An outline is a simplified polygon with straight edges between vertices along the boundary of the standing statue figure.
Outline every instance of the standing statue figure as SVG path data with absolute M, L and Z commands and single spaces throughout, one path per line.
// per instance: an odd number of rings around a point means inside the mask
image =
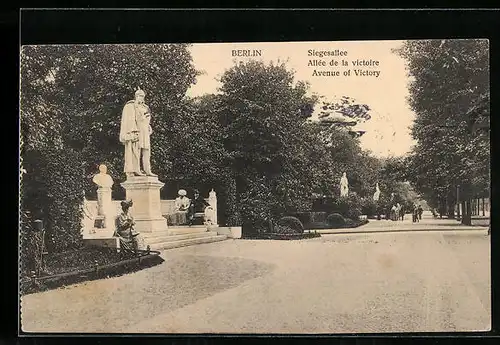
M 344 172 L 341 178 L 340 183 L 340 196 L 343 197 L 347 197 L 348 195 L 348 180 L 345 172 Z
M 376 190 L 373 196 L 373 200 L 376 201 L 378 201 L 380 196 L 381 190 L 380 192 L 378 181 L 376 184 Z
M 151 154 L 150 145 L 150 136 L 152 133 L 152 129 L 150 125 L 151 114 L 150 109 L 144 102 L 145 92 L 139 88 L 135 93 L 135 99 L 127 102 L 123 109 L 122 114 L 119 141 L 125 145 L 125 157 L 124 171 L 128 177 L 135 176 L 157 176 L 151 172 L 150 158 Z M 140 169 L 140 164 L 142 156 L 142 166 L 143 170 Z

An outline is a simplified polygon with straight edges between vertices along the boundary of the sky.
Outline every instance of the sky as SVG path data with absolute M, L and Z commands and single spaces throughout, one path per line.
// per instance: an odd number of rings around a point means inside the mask
M 218 80 L 224 72 L 236 63 L 253 59 L 267 63 L 285 61 L 288 68 L 294 70 L 296 81 L 301 80 L 310 83 L 310 92 L 325 97 L 325 100 L 336 100 L 343 96 L 348 96 L 360 103 L 370 105 L 372 119 L 358 126 L 367 132 L 361 137 L 361 146 L 372 151 L 374 155 L 381 157 L 405 155 L 414 143 L 409 129 L 415 116 L 407 104 L 408 86 L 409 78 L 405 69 L 405 61 L 391 50 L 401 45 L 403 41 L 333 41 L 331 42 L 276 42 L 254 43 L 215 43 L 193 44 L 190 49 L 195 67 L 203 73 L 188 91 L 188 96 L 198 96 L 208 93 L 216 93 L 220 84 Z M 261 51 L 261 56 L 233 56 L 233 50 Z M 328 51 L 335 55 L 341 52 L 346 55 L 321 57 L 310 54 L 311 50 L 320 51 Z M 359 59 L 371 61 L 372 66 L 355 67 L 352 63 Z M 339 76 L 317 75 L 324 71 L 339 71 Z M 369 71 L 369 76 L 356 76 L 355 70 Z M 329 66 L 332 60 L 337 61 L 339 66 Z M 319 63 L 326 63 L 327 66 L 307 66 Z M 350 66 L 341 66 L 344 59 Z M 346 71 L 350 69 L 350 76 L 345 76 Z M 378 66 L 374 66 L 374 61 L 378 61 Z

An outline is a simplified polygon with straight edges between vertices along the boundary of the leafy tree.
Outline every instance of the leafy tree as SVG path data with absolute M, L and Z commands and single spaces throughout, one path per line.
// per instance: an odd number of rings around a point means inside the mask
M 50 251 L 79 247 L 82 243 L 80 233 L 81 202 L 83 201 L 83 169 L 80 154 L 64 145 L 62 134 L 62 122 L 52 96 L 56 91 L 54 86 L 51 72 L 54 68 L 54 62 L 50 57 L 50 49 L 44 46 L 39 47 L 23 47 L 21 58 L 21 90 L 20 105 L 21 127 L 21 165 L 21 196 L 21 220 L 20 228 L 21 252 L 21 270 L 23 274 L 36 269 L 33 257 L 41 254 L 40 244 L 34 238 L 31 222 L 36 219 L 42 220 L 46 231 L 46 248 Z
M 315 99 L 306 96 L 307 85 L 301 82 L 294 83 L 294 74 L 283 64 L 265 64 L 254 60 L 234 66 L 225 72 L 221 79 L 222 85 L 220 90 L 222 105 L 220 113 L 220 122 L 224 132 L 222 140 L 227 154 L 227 158 L 236 187 L 238 198 L 237 203 L 241 204 L 242 216 L 248 218 L 255 216 L 277 219 L 288 209 L 309 198 L 312 183 L 305 178 L 308 176 L 306 162 L 303 158 L 307 152 L 307 147 L 304 147 L 303 140 L 308 132 L 304 127 L 307 119 L 311 114 Z M 267 204 L 269 214 L 257 211 L 262 204 Z M 249 194 L 262 199 L 249 199 Z
M 477 119 L 473 114 L 489 119 L 489 57 L 487 40 L 425 40 L 423 41 L 407 41 L 398 52 L 407 60 L 409 73 L 413 78 L 409 86 L 410 94 L 409 102 L 417 117 L 412 129 L 412 135 L 418 142 L 412 154 L 412 161 L 409 165 L 414 184 L 426 197 L 433 204 L 447 205 L 448 211 L 452 215 L 456 186 L 459 185 L 464 199 L 486 194 L 489 187 L 489 138 L 488 131 L 476 131 L 474 125 Z M 489 129 L 489 120 L 485 120 L 481 126 Z M 478 111 L 471 112 L 471 107 Z
M 348 132 L 351 136 L 356 137 L 360 136 L 365 133 L 351 128 L 358 124 L 367 120 L 371 119 L 371 108 L 366 104 L 361 104 L 354 99 L 348 96 L 342 96 L 339 100 L 327 101 L 322 97 L 321 103 L 317 105 L 315 113 L 319 119 L 319 123 L 324 127 L 326 138 L 331 140 L 328 134 L 332 128 L 342 128 Z

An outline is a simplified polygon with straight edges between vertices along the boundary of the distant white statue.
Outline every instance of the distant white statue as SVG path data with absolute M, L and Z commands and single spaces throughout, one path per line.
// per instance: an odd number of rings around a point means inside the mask
M 210 206 L 205 209 L 205 218 L 210 224 L 215 225 L 217 224 L 217 197 L 216 193 L 213 188 L 212 188 L 209 194 L 208 203 L 209 201 Z
M 376 184 L 376 190 L 373 196 L 373 200 L 376 201 L 378 201 L 380 196 L 380 191 L 378 181 Z
M 343 197 L 347 197 L 348 195 L 348 180 L 345 172 L 344 172 L 341 178 L 340 183 L 340 196 Z

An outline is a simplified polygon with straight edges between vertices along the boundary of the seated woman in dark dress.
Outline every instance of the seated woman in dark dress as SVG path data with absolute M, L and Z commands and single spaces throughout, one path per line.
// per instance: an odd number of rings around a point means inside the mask
M 116 228 L 114 236 L 119 237 L 120 243 L 120 249 L 126 252 L 132 252 L 136 253 L 138 249 L 138 242 L 136 236 L 140 234 L 134 230 L 135 221 L 129 212 L 130 207 L 132 207 L 133 203 L 130 199 L 130 201 L 121 201 L 122 212 L 116 220 Z

